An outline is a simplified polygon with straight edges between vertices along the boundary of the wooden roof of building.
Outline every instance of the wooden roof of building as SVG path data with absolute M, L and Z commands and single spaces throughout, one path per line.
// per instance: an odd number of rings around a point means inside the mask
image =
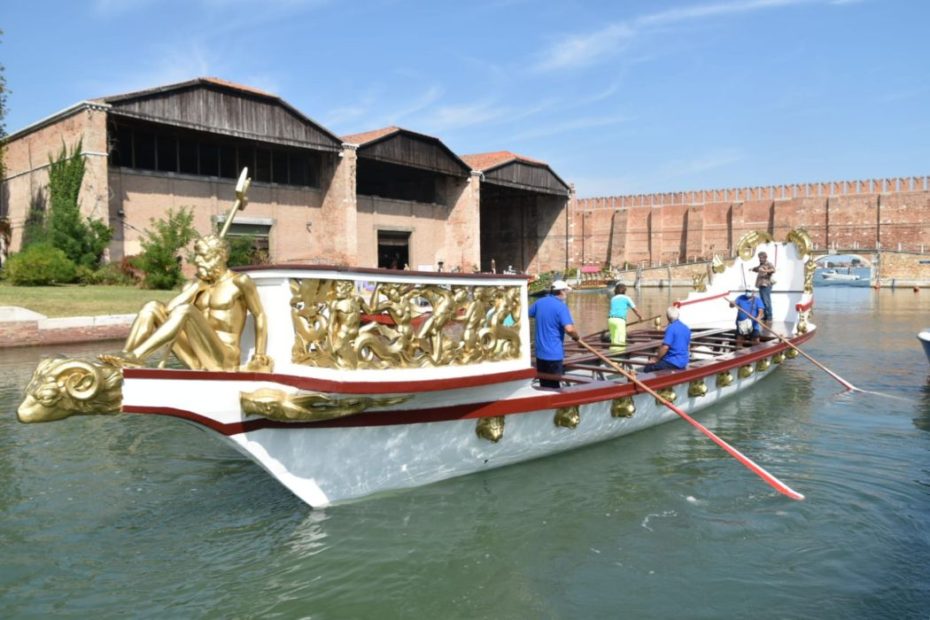
M 453 176 L 466 177 L 471 173 L 471 167 L 447 147 L 437 138 L 394 126 L 342 136 L 343 143 L 358 145 L 358 157 L 403 166 L 407 166 Z
M 96 102 L 108 104 L 110 114 L 242 138 L 325 151 L 338 152 L 343 147 L 339 138 L 280 98 L 264 91 L 213 77 L 203 77 L 179 83 L 97 99 Z
M 486 153 L 463 155 L 462 159 L 475 170 L 481 171 L 485 177 L 482 182 L 531 191 L 566 196 L 570 195 L 570 188 L 545 162 L 516 154 L 508 151 L 499 151 Z

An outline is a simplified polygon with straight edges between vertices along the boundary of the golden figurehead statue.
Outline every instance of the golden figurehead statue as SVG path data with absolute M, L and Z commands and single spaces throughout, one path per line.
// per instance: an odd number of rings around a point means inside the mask
M 156 301 L 148 302 L 136 316 L 121 355 L 100 355 L 101 362 L 117 366 L 139 366 L 160 349 L 167 346 L 174 355 L 192 370 L 231 371 L 242 370 L 271 372 L 274 361 L 266 355 L 267 337 L 267 320 L 255 284 L 248 275 L 231 271 L 228 267 L 228 249 L 224 237 L 237 210 L 243 209 L 247 203 L 246 192 L 251 181 L 247 177 L 247 168 L 243 170 L 236 187 L 236 200 L 220 233 L 199 238 L 194 245 L 194 262 L 197 277 L 186 285 L 182 292 L 166 304 Z M 241 350 L 240 342 L 248 314 L 253 316 L 255 352 L 246 365 L 240 369 Z
M 136 316 L 121 355 L 101 355 L 101 361 L 120 366 L 143 365 L 145 360 L 164 346 L 169 346 L 172 353 L 188 367 L 195 370 L 230 371 L 238 370 L 240 365 L 240 340 L 248 314 L 252 313 L 255 329 L 255 353 L 243 370 L 271 371 L 273 364 L 266 354 L 267 334 L 266 317 L 254 283 L 248 275 L 231 271 L 227 266 L 228 252 L 225 241 L 215 234 L 198 239 L 194 244 L 196 276 L 177 296 L 166 304 L 158 301 L 148 302 Z

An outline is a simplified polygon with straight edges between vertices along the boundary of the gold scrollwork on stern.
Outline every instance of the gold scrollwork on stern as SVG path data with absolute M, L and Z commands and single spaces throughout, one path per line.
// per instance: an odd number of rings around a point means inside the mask
M 655 391 L 661 398 L 670 403 L 673 403 L 677 397 L 677 393 L 673 387 L 669 387 Z M 656 400 L 656 404 L 660 405 L 664 403 L 658 398 Z
M 716 378 L 716 387 L 725 387 L 731 385 L 733 381 L 733 377 L 732 372 L 726 371 L 717 373 Z
M 739 367 L 738 374 L 739 378 L 746 378 L 750 377 L 753 373 L 753 366 L 749 364 Z
M 413 395 L 399 395 L 378 397 L 349 395 L 338 395 L 315 392 L 288 393 L 281 390 L 270 388 L 261 388 L 253 392 L 240 392 L 240 403 L 243 413 L 267 418 L 278 421 L 313 422 L 333 419 L 360 413 L 374 407 L 385 407 L 400 404 L 410 399 Z
M 576 428 L 580 422 L 580 414 L 578 406 L 558 408 L 553 419 L 555 426 L 572 429 Z
M 504 416 L 494 416 L 492 417 L 485 417 L 477 419 L 476 428 L 476 434 L 481 438 L 496 443 L 502 438 L 504 432 L 505 420 Z
M 757 361 L 755 368 L 757 372 L 763 372 L 767 370 L 770 366 L 770 361 L 768 358 L 764 358 Z
M 776 353 L 772 358 L 772 363 L 777 364 L 775 365 L 780 364 L 784 361 L 785 357 L 785 353 L 783 351 Z
M 726 265 L 719 255 L 714 254 L 712 260 L 712 266 L 711 268 L 713 273 L 718 274 L 723 273 L 726 269 Z
M 793 243 L 796 247 L 799 256 L 811 256 L 813 249 L 813 242 L 806 230 L 802 228 L 798 228 L 789 232 L 786 238 L 787 242 Z
M 761 244 L 765 243 L 769 243 L 773 241 L 773 237 L 765 231 L 751 231 L 743 236 L 738 242 L 736 248 L 737 254 L 743 261 L 749 261 L 754 257 L 756 248 Z
M 704 397 L 707 393 L 708 389 L 704 380 L 702 379 L 697 379 L 689 382 L 688 392 L 688 396 L 693 398 L 696 397 Z
M 77 414 L 111 414 L 121 411 L 123 376 L 121 368 L 104 364 L 60 357 L 42 360 L 38 365 L 25 391 L 25 397 L 17 411 L 18 421 L 26 423 L 55 421 Z
M 613 399 L 611 403 L 611 415 L 616 418 L 625 417 L 632 417 L 635 412 L 635 404 L 632 396 L 627 396 L 616 399 Z
M 517 359 L 521 354 L 520 319 L 522 313 L 521 288 L 517 286 L 444 285 L 376 282 L 358 282 L 350 280 L 294 279 L 290 281 L 292 322 L 295 332 L 292 361 L 307 366 L 345 369 L 435 367 Z

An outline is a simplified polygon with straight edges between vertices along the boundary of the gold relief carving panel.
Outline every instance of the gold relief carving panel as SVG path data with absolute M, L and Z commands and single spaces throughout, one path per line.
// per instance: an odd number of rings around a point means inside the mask
M 517 359 L 521 354 L 520 319 L 523 313 L 520 286 L 441 285 L 427 284 L 358 282 L 350 280 L 294 279 L 290 281 L 291 297 L 291 315 L 296 337 L 291 357 L 295 363 L 318 367 L 349 369 L 435 367 Z
M 391 406 L 403 403 L 410 399 L 413 395 L 377 396 L 337 395 L 315 392 L 301 392 L 294 394 L 271 388 L 261 388 L 254 391 L 240 393 L 240 404 L 244 414 L 259 416 L 278 421 L 297 421 L 310 422 L 328 420 L 360 413 L 370 408 Z

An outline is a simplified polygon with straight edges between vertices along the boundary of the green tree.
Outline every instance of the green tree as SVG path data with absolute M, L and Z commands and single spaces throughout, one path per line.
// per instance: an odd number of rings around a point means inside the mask
M 145 231 L 141 242 L 143 253 L 136 259 L 135 264 L 144 274 L 143 284 L 145 288 L 166 290 L 177 287 L 183 280 L 181 269 L 181 251 L 198 235 L 193 226 L 193 210 L 182 207 L 176 212 L 169 208 L 165 219 L 151 220 L 151 228 Z
M 74 263 L 95 269 L 100 263 L 104 251 L 112 236 L 112 230 L 100 220 L 81 216 L 78 199 L 85 171 L 85 161 L 81 153 L 83 142 L 79 140 L 69 154 L 64 142 L 56 160 L 49 157 L 49 180 L 48 184 L 49 202 L 46 225 L 47 239 L 53 246 L 62 250 Z

